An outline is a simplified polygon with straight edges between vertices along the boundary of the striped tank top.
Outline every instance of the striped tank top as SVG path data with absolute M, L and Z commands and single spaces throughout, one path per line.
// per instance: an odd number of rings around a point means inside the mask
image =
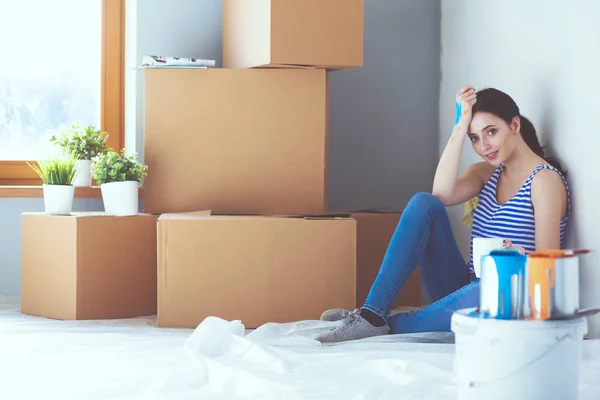
M 530 175 L 518 192 L 508 201 L 502 205 L 497 202 L 496 187 L 500 175 L 505 165 L 498 166 L 480 193 L 478 201 L 473 217 L 470 251 L 469 271 L 473 272 L 473 238 L 497 238 L 510 239 L 513 245 L 523 247 L 527 253 L 535 251 L 535 221 L 534 214 L 531 204 L 531 183 L 535 175 L 542 169 L 549 169 L 558 173 L 564 182 L 567 193 L 567 214 L 560 224 L 560 242 L 562 247 L 564 240 L 564 235 L 568 219 L 571 213 L 570 190 L 565 177 L 553 166 L 544 164 L 538 166 Z

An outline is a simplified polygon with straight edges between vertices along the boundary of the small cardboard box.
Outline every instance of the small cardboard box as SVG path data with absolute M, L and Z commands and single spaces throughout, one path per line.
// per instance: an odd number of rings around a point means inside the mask
M 162 214 L 158 220 L 158 326 L 196 328 L 206 317 L 213 316 L 228 320 L 240 320 L 248 328 L 254 328 L 269 322 L 290 322 L 303 320 L 318 319 L 324 310 L 332 308 L 354 308 L 356 296 L 356 222 L 352 218 L 252 216 L 216 216 L 193 214 Z
M 144 183 L 144 211 L 153 214 L 189 212 L 201 209 L 211 209 L 216 214 L 315 214 L 323 212 L 327 206 L 328 156 L 328 76 L 325 70 L 206 69 L 146 69 L 145 74 L 145 117 L 144 156 L 150 172 Z
M 121 217 L 107 216 L 102 213 L 74 213 L 69 216 L 56 216 L 39 213 L 23 213 L 22 218 L 22 313 L 64 320 L 109 319 L 156 315 L 156 289 L 157 285 L 156 252 L 156 216 L 144 215 Z
M 334 69 L 357 68 L 363 66 L 364 18 L 364 0 L 223 0 L 223 67 L 229 68 L 274 67 L 278 68 L 295 67 L 312 67 Z
M 356 308 L 362 307 L 374 281 L 377 276 L 391 239 L 399 221 L 402 213 L 369 211 L 354 212 L 349 215 L 357 221 L 357 283 Z M 399 294 L 392 308 L 407 307 L 419 307 L 421 303 L 422 286 L 419 267 L 412 272 Z

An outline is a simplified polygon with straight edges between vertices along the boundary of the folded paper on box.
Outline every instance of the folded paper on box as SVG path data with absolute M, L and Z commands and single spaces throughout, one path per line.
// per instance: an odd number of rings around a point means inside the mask
M 170 57 L 150 55 L 143 56 L 142 63 L 139 68 L 204 68 L 213 67 L 217 64 L 215 60 L 184 57 Z

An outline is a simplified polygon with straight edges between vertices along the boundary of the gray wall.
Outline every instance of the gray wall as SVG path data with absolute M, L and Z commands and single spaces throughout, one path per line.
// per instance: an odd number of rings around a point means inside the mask
M 358 69 L 331 73 L 331 128 L 330 207 L 338 209 L 381 207 L 402 209 L 415 191 L 430 191 L 437 157 L 437 146 L 440 49 L 440 0 L 365 0 L 365 67 Z M 128 118 L 126 122 L 127 147 L 136 149 L 143 159 L 142 90 L 143 76 L 141 71 L 135 69 L 144 54 L 175 55 L 216 59 L 221 67 L 221 0 L 129 0 L 127 4 L 128 20 L 126 101 Z M 44 205 L 42 199 L 0 199 L 1 234 L 4 239 L 0 243 L 3 262 L 0 271 L 0 294 L 19 294 L 20 288 L 20 213 L 26 211 L 40 211 Z M 77 210 L 102 210 L 101 200 L 77 199 Z
M 441 84 L 439 141 L 441 150 L 445 146 L 454 121 L 454 94 L 465 84 L 473 84 L 476 88 L 496 87 L 510 94 L 518 104 L 523 114 L 529 118 L 536 127 L 542 145 L 548 146 L 547 151 L 557 156 L 568 171 L 573 200 L 573 213 L 568 230 L 566 246 L 571 248 L 586 247 L 595 251 L 580 258 L 580 298 L 582 307 L 600 306 L 600 292 L 596 289 L 600 283 L 600 257 L 596 247 L 600 240 L 600 214 L 597 209 L 598 195 L 598 169 L 594 164 L 600 141 L 597 131 L 600 124 L 600 100 L 595 89 L 600 87 L 600 26 L 596 23 L 600 11 L 600 1 L 574 0 L 566 8 L 564 2 L 557 0 L 508 0 L 492 2 L 476 2 L 469 0 L 442 0 L 442 64 L 443 78 Z M 469 250 L 469 230 L 461 223 L 462 207 L 450 209 L 453 227 L 465 256 Z M 463 168 L 479 159 L 467 142 L 463 151 L 462 164 Z M 600 315 L 589 319 L 589 337 L 600 338 Z
M 430 191 L 436 164 L 438 144 L 436 135 L 438 123 L 440 45 L 440 5 L 438 0 L 365 0 L 364 66 L 360 69 L 332 72 L 331 77 L 331 99 L 330 206 L 336 208 L 388 207 L 402 209 L 415 191 Z

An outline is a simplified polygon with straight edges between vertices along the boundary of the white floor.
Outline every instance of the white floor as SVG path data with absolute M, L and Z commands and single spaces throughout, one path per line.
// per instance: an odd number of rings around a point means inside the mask
M 239 322 L 229 322 L 214 318 L 207 320 L 195 330 L 156 328 L 154 317 L 112 321 L 90 321 L 64 322 L 22 315 L 16 299 L 0 298 L 0 399 L 18 400 L 23 399 L 248 399 L 362 399 L 457 399 L 457 391 L 453 371 L 454 348 L 452 334 L 393 335 L 331 346 L 322 346 L 310 337 L 330 323 L 311 321 L 294 324 L 266 325 L 248 334 Z M 598 399 L 600 389 L 600 341 L 585 341 L 580 400 Z

